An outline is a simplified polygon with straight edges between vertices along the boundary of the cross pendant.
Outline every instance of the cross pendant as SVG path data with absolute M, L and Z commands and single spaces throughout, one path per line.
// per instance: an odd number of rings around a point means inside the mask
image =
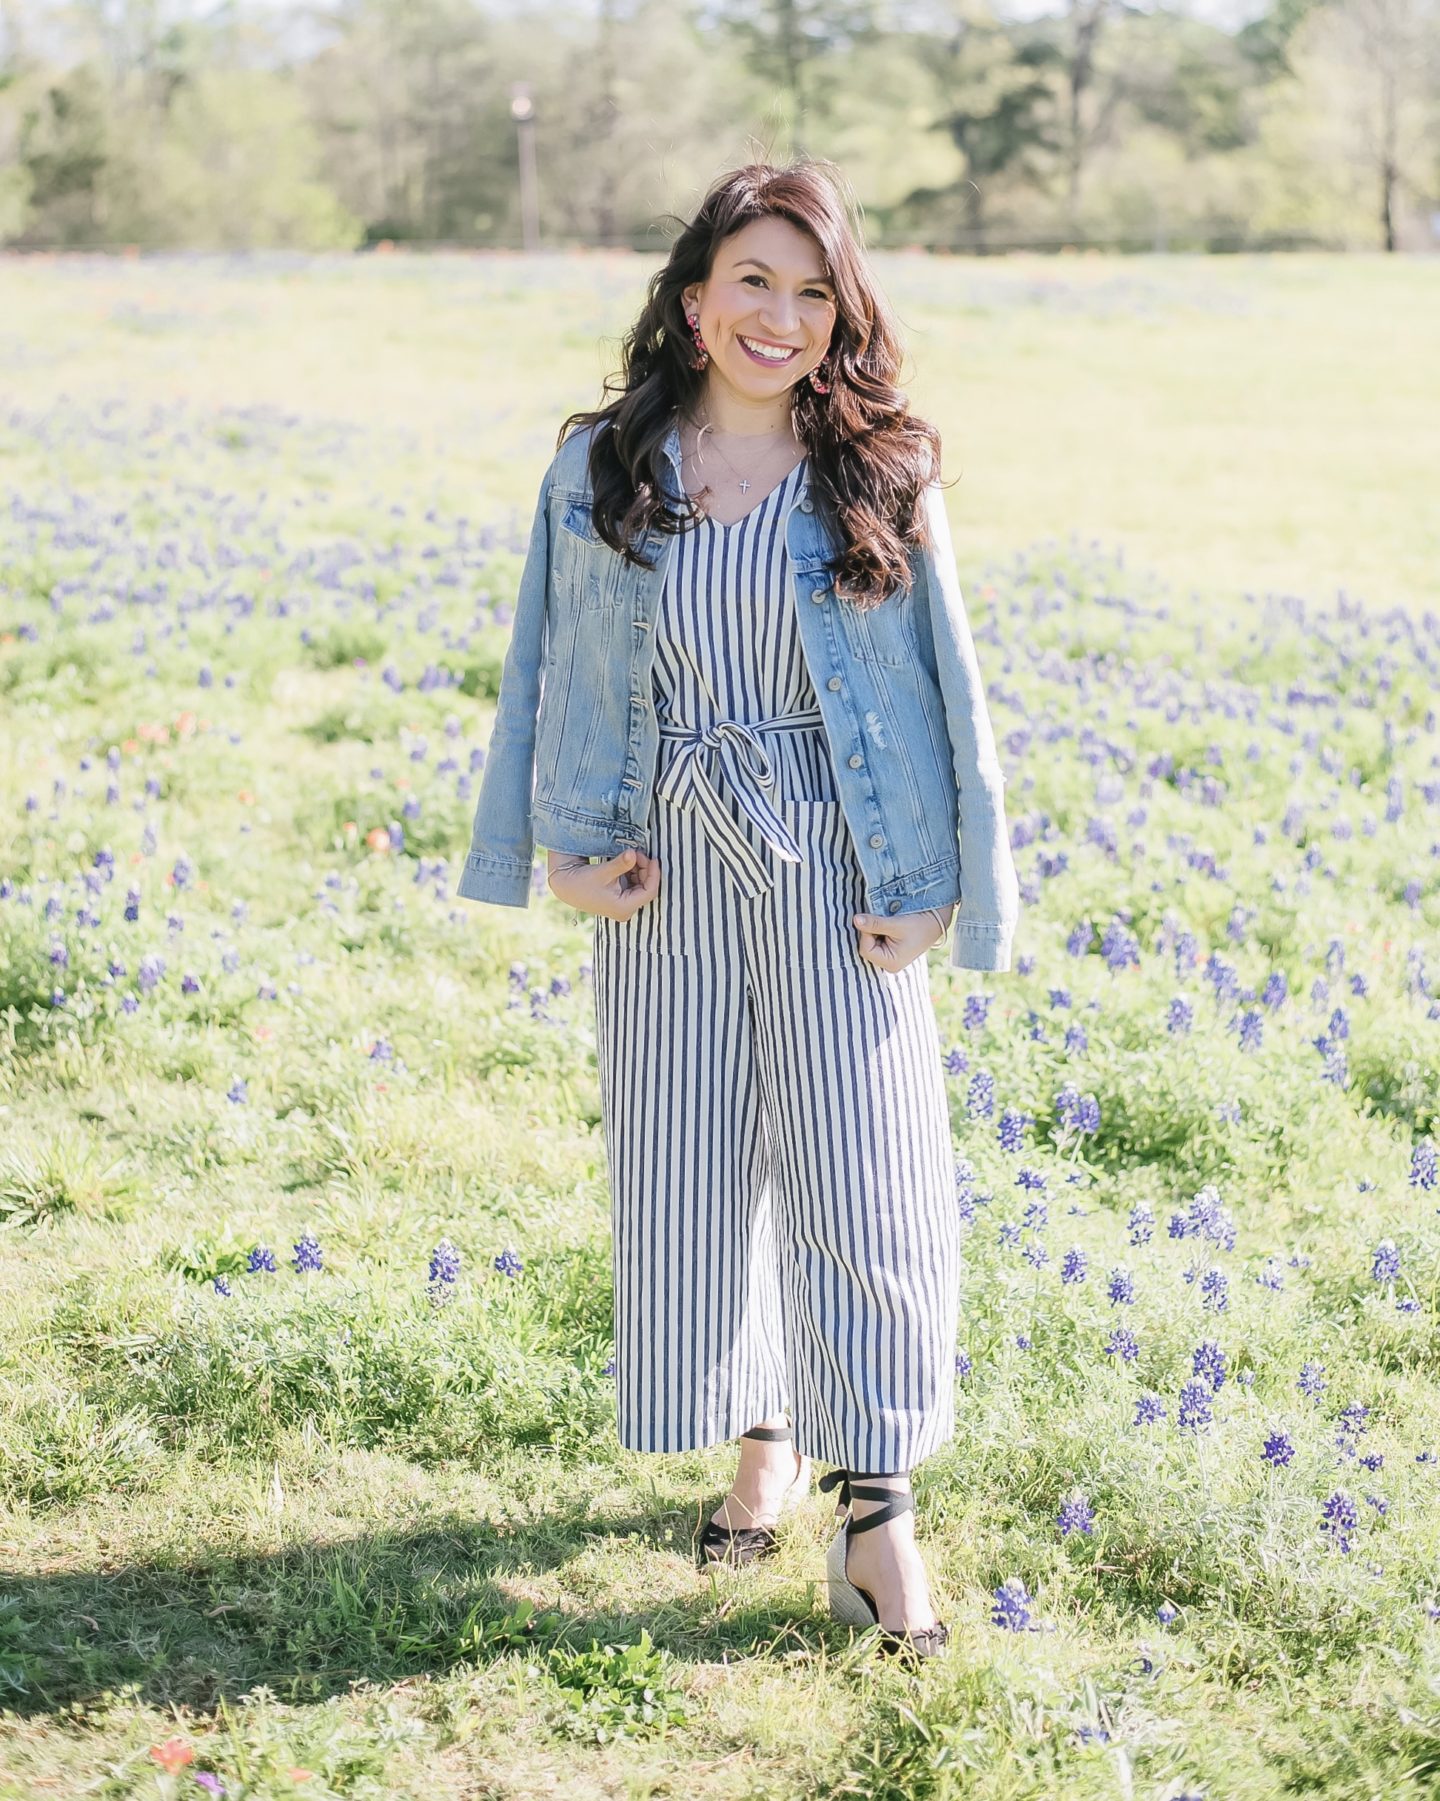
M 742 494 L 747 493 L 750 485 L 749 479 L 742 479 L 738 485 Z

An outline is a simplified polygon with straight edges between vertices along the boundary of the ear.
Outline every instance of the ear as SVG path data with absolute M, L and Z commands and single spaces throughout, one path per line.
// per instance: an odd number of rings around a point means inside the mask
M 682 290 L 681 298 L 682 304 L 682 311 L 687 315 L 693 312 L 698 312 L 699 294 L 698 287 L 692 286 Z

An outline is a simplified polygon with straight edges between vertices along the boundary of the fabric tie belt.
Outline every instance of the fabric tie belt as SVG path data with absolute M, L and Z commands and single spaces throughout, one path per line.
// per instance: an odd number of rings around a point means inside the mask
M 762 741 L 764 735 L 819 730 L 823 724 L 818 706 L 751 724 L 722 720 L 703 730 L 661 722 L 659 737 L 681 741 L 681 747 L 659 776 L 654 791 L 676 806 L 695 813 L 740 893 L 749 899 L 772 888 L 775 879 L 718 792 L 710 775 L 708 752 L 717 752 L 719 764 L 740 806 L 774 854 L 790 862 L 804 862 L 802 850 L 770 802 L 776 779 L 772 761 Z

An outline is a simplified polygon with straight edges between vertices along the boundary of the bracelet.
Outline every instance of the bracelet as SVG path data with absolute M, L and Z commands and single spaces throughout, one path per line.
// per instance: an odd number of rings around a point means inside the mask
M 941 942 L 943 942 L 950 929 L 950 925 L 942 916 L 939 910 L 933 907 L 927 909 L 937 920 L 941 927 L 942 937 Z
M 586 855 L 571 862 L 557 864 L 551 873 L 554 873 L 575 868 L 589 866 L 590 858 Z

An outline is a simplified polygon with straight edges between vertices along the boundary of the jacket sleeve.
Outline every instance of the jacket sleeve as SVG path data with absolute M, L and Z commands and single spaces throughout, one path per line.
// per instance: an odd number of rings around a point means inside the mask
M 961 900 L 954 919 L 950 965 L 988 971 L 1007 971 L 1021 907 L 1004 806 L 1004 785 L 971 631 L 960 588 L 943 490 L 937 481 L 927 485 L 924 503 L 931 542 L 919 552 L 915 595 L 917 628 L 933 658 L 943 698 L 957 787 L 961 870 Z
M 532 809 L 536 732 L 550 570 L 548 503 L 554 468 L 553 461 L 541 482 L 517 598 L 509 644 L 503 661 L 500 690 L 473 822 L 471 842 L 456 892 L 465 899 L 518 907 L 529 906 L 534 857 Z

